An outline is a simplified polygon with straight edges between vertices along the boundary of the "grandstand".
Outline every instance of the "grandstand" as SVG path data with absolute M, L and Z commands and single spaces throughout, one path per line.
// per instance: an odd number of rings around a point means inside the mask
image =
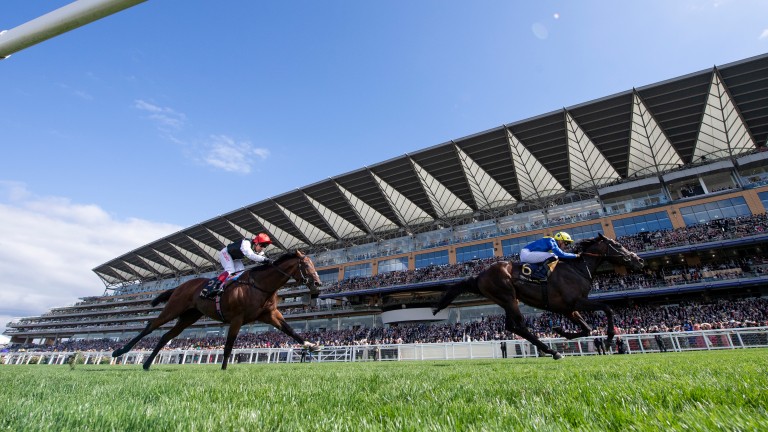
M 578 241 L 601 233 L 617 239 L 647 260 L 647 272 L 636 274 L 606 265 L 597 277 L 592 295 L 620 307 L 648 304 L 672 306 L 691 301 L 758 299 L 768 296 L 765 253 L 768 241 L 768 55 L 763 55 L 624 92 L 505 125 L 378 163 L 251 204 L 177 232 L 113 259 L 92 270 L 105 284 L 104 296 L 82 298 L 76 305 L 54 308 L 47 313 L 9 323 L 5 334 L 16 344 L 59 344 L 66 341 L 115 340 L 132 337 L 160 312 L 148 302 L 160 292 L 195 277 L 210 277 L 219 272 L 216 252 L 230 242 L 265 231 L 275 240 L 268 252 L 273 257 L 297 247 L 311 254 L 325 286 L 318 300 L 311 300 L 306 286 L 289 285 L 279 292 L 283 313 L 295 329 L 319 335 L 342 331 L 386 334 L 385 328 L 412 323 L 430 323 L 437 328 L 486 320 L 501 313 L 501 309 L 480 297 L 461 296 L 453 308 L 434 318 L 428 309 L 437 294 L 429 289 L 437 282 L 473 275 L 495 260 L 512 259 L 528 241 L 565 229 Z M 223 335 L 225 326 L 204 318 L 179 337 L 201 339 Z M 254 324 L 243 328 L 241 337 L 261 342 L 268 325 Z M 763 311 L 750 318 L 750 325 L 765 324 L 766 317 Z

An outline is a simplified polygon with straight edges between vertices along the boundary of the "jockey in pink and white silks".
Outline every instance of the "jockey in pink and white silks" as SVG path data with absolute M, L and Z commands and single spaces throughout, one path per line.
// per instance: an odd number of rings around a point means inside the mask
M 224 270 L 219 276 L 213 279 L 203 289 L 201 293 L 201 297 L 207 297 L 216 293 L 229 276 L 245 269 L 242 261 L 245 257 L 257 263 L 268 264 L 272 263 L 271 259 L 265 256 L 265 248 L 272 243 L 270 237 L 264 233 L 260 233 L 251 240 L 245 239 L 229 244 L 219 252 L 219 260 Z

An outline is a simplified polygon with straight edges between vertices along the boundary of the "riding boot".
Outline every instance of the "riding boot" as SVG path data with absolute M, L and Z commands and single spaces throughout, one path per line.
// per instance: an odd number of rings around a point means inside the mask
M 220 290 L 224 282 L 227 278 L 229 274 L 227 271 L 225 271 L 217 277 L 210 280 L 206 285 L 201 292 L 200 296 L 204 298 L 209 298 L 215 296 Z
M 549 257 L 544 261 L 540 263 L 535 275 L 537 280 L 543 281 L 547 280 L 552 271 L 553 263 L 557 261 L 557 257 Z

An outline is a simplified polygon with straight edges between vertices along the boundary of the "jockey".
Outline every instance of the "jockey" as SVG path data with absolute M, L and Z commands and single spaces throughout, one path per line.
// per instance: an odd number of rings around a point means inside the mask
M 568 233 L 562 231 L 557 233 L 552 237 L 546 236 L 529 244 L 520 251 L 520 262 L 532 264 L 540 264 L 538 269 L 530 276 L 534 279 L 543 280 L 547 279 L 551 270 L 549 264 L 561 258 L 566 259 L 574 259 L 579 257 L 579 255 L 562 251 L 567 245 L 574 242 Z
M 220 288 L 229 275 L 245 270 L 242 259 L 246 257 L 252 261 L 264 264 L 271 264 L 272 260 L 264 255 L 266 247 L 272 243 L 270 237 L 265 233 L 260 233 L 250 240 L 245 239 L 232 243 L 225 247 L 220 252 L 219 260 L 224 270 L 218 277 L 212 279 L 203 289 L 201 293 L 201 297 L 209 297 L 219 292 Z

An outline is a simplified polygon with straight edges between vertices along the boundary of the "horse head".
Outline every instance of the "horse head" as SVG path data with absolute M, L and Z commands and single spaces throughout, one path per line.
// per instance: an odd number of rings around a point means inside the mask
M 599 233 L 597 238 L 584 240 L 577 245 L 583 256 L 592 256 L 606 259 L 614 264 L 628 266 L 635 270 L 641 270 L 644 266 L 644 260 L 635 253 L 628 250 L 615 240 L 606 237 Z
M 299 259 L 296 273 L 294 272 L 293 277 L 297 282 L 308 287 L 312 298 L 316 298 L 319 293 L 318 287 L 323 285 L 315 269 L 313 262 L 309 256 L 297 250 L 294 255 Z

